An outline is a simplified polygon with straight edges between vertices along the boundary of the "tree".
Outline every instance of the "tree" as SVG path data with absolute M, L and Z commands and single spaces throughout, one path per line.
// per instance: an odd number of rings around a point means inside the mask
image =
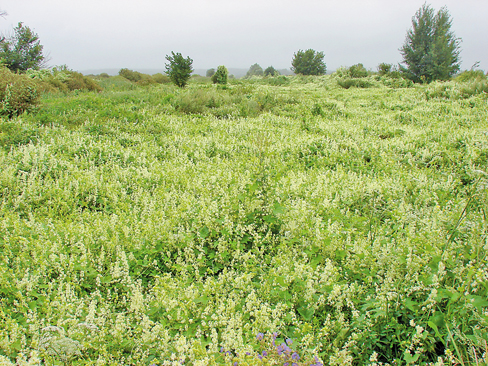
M 264 76 L 276 76 L 280 74 L 273 66 L 269 66 L 269 67 L 265 69 L 264 74 Z
M 213 68 L 209 69 L 206 72 L 206 77 L 210 77 L 210 78 L 215 74 L 216 70 Z
M 259 76 L 263 76 L 264 74 L 264 72 L 262 68 L 259 64 L 255 63 L 256 64 L 253 64 L 247 72 L 246 75 L 246 77 Z
M 434 80 L 448 80 L 459 71 L 460 67 L 460 39 L 456 38 L 454 34 L 451 30 L 452 21 L 448 10 L 444 7 L 439 10 L 435 15 L 435 10 L 425 3 L 416 13 L 412 20 L 412 28 L 407 33 L 404 45 L 400 50 L 403 57 L 403 62 L 407 67 L 400 66 L 401 70 L 407 77 L 415 82 L 430 82 Z
M 309 75 L 321 75 L 325 74 L 326 70 L 326 65 L 323 60 L 324 58 L 324 52 L 318 52 L 312 49 L 309 49 L 305 51 L 300 50 L 296 53 L 294 55 L 292 62 L 292 66 L 291 70 L 296 74 Z
M 18 26 L 14 30 L 13 36 L 7 37 L 3 37 L 0 40 L 0 59 L 5 66 L 14 72 L 23 72 L 29 69 L 38 69 L 42 66 L 45 59 L 42 53 L 43 47 L 40 43 L 38 35 L 32 31 L 29 27 L 23 25 L 23 23 L 18 23 Z
M 222 65 L 223 66 L 218 66 L 217 70 L 213 76 L 212 77 L 212 81 L 215 85 L 216 84 L 226 85 L 228 80 L 228 71 L 226 67 Z
M 174 84 L 181 88 L 185 87 L 193 71 L 192 65 L 193 61 L 190 57 L 185 58 L 179 53 L 174 54 L 173 50 L 171 56 L 166 55 L 166 60 L 170 63 L 165 65 L 166 69 L 166 73 Z
M 366 77 L 368 76 L 368 72 L 361 62 L 352 66 L 348 69 L 349 73 L 352 78 L 361 78 Z

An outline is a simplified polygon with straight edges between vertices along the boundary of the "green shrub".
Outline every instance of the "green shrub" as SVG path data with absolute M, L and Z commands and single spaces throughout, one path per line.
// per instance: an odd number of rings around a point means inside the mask
M 222 65 L 220 66 L 218 66 L 217 70 L 211 79 L 214 84 L 226 85 L 228 81 L 228 71 L 226 67 Z
M 388 87 L 395 88 L 405 88 L 412 87 L 414 84 L 412 80 L 399 77 L 398 77 L 393 72 L 383 76 L 377 76 L 377 80 L 381 82 L 384 85 Z
M 17 115 L 34 110 L 37 106 L 39 102 L 39 94 L 37 90 L 37 86 L 35 82 L 25 75 L 15 74 L 5 68 L 0 68 L 0 115 L 6 116 L 10 118 Z
M 350 87 L 363 88 L 369 88 L 373 86 L 374 85 L 371 81 L 363 79 L 353 78 L 342 78 L 337 80 L 338 85 L 342 87 L 342 88 L 349 89 Z
M 460 82 L 480 81 L 487 80 L 487 77 L 482 70 L 467 70 L 460 73 L 460 74 L 455 77 L 455 81 Z
M 206 72 L 206 77 L 207 77 L 211 78 L 215 73 L 217 71 L 213 68 L 209 69 Z
M 253 76 L 263 76 L 264 74 L 264 72 L 262 68 L 259 64 L 256 63 L 252 65 L 251 66 L 247 72 L 245 77 L 248 78 L 252 77 Z
M 264 76 L 276 76 L 280 75 L 279 71 L 276 70 L 273 66 L 269 66 L 269 67 L 265 69 L 264 74 Z
M 350 77 L 355 78 L 363 78 L 368 76 L 368 72 L 364 66 L 360 63 L 357 64 L 352 66 L 348 69 L 348 70 Z
M 151 76 L 154 81 L 155 82 L 159 84 L 167 84 L 171 83 L 171 79 L 166 75 L 161 74 L 163 73 L 157 73 Z
M 393 65 L 391 64 L 384 63 L 380 63 L 378 66 L 378 74 L 382 76 L 385 75 L 389 74 L 392 70 Z
M 125 68 L 124 68 L 120 70 L 118 74 L 123 77 L 133 82 L 137 82 L 141 80 L 143 77 L 142 73 Z
M 78 72 L 73 71 L 67 68 L 64 64 L 63 66 L 54 67 L 53 69 L 33 70 L 29 70 L 25 73 L 29 78 L 40 81 L 39 85 L 39 91 L 46 92 L 57 90 L 63 92 L 78 90 L 101 91 L 102 89 L 95 79 L 84 75 Z
M 69 71 L 69 76 L 64 82 L 64 83 L 70 91 L 77 90 L 100 91 L 103 89 L 100 86 L 95 80 L 88 77 L 78 72 L 73 71 Z

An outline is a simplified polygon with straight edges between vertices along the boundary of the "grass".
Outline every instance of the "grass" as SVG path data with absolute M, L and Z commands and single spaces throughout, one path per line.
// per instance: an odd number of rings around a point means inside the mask
M 105 81 L 103 93 L 46 94 L 38 112 L 0 121 L 0 354 L 4 363 L 31 359 L 32 364 L 170 364 L 209 365 L 216 364 L 263 365 L 298 354 L 297 365 L 416 364 L 486 364 L 488 305 L 487 229 L 488 109 L 484 92 L 458 97 L 465 84 L 450 82 L 439 92 L 438 86 L 412 86 L 372 79 L 369 89 L 340 87 L 335 76 L 318 77 L 284 77 L 274 84 L 267 79 L 234 80 L 224 88 L 193 80 L 185 90 L 165 84 L 141 88 L 117 79 Z M 292 340 L 291 353 L 282 355 L 277 347 L 288 339 Z

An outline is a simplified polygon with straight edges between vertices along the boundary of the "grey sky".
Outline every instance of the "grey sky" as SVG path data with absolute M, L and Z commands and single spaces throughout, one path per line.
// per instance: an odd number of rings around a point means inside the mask
M 20 21 L 38 33 L 46 53 L 50 53 L 51 65 L 65 64 L 76 70 L 100 69 L 105 68 L 164 69 L 165 55 L 172 51 L 179 52 L 194 59 L 194 68 L 204 69 L 223 65 L 236 68 L 247 68 L 256 61 L 263 67 L 290 68 L 294 51 L 311 48 L 324 52 L 328 71 L 360 62 L 374 71 L 380 62 L 397 63 L 402 60 L 398 50 L 403 44 L 407 30 L 411 27 L 411 18 L 422 5 L 425 0 L 309 0 L 293 1 L 261 0 L 79 0 L 2 0 L 0 9 L 8 12 L 6 19 L 0 18 L 0 31 L 7 32 Z M 480 61 L 480 68 L 488 71 L 488 0 L 430 0 L 430 4 L 437 10 L 443 6 L 447 7 L 453 19 L 453 32 L 462 39 L 461 48 L 462 69 L 469 69 L 476 61 Z

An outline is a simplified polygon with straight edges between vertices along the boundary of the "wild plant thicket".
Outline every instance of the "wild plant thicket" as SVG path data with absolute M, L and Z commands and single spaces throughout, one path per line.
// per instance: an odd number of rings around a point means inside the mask
M 37 111 L 0 121 L 0 361 L 36 364 L 42 358 L 46 364 L 265 365 L 280 360 L 298 365 L 417 364 L 447 364 L 486 359 L 488 307 L 487 223 L 488 139 L 486 83 L 436 83 L 420 86 L 389 77 L 367 76 L 360 85 L 339 86 L 352 75 L 336 75 L 317 77 L 275 77 L 233 81 L 226 87 L 192 81 L 185 90 L 167 84 L 140 88 L 116 78 L 102 79 L 103 93 L 77 92 L 45 95 Z

